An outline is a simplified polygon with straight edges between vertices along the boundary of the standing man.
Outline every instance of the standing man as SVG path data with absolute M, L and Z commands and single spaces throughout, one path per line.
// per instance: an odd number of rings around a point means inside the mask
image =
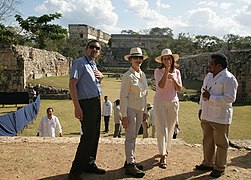
M 229 145 L 228 135 L 229 131 L 229 125 L 231 124 L 233 111 L 232 103 L 235 102 L 237 91 L 238 84 L 236 78 L 227 69 L 227 57 L 223 54 L 217 53 L 211 55 L 211 60 L 209 64 L 209 72 L 204 79 L 203 85 L 201 89 L 200 107 L 198 115 L 201 121 L 201 125 L 203 133 L 203 148 L 204 158 L 201 165 L 196 165 L 196 169 L 199 170 L 212 171 L 209 176 L 215 177 L 219 177 L 223 175 L 226 167 L 227 161 L 227 153 Z
M 57 117 L 53 115 L 53 108 L 50 107 L 46 109 L 47 115 L 43 116 L 41 120 L 39 125 L 38 130 L 37 137 L 41 132 L 42 137 L 51 137 L 55 138 L 56 136 L 56 130 L 58 130 L 60 138 L 61 136 L 62 138 L 62 129 L 59 121 Z
M 110 117 L 112 114 L 112 104 L 110 100 L 108 100 L 108 96 L 105 96 L 104 99 L 103 108 L 102 115 L 104 116 L 105 128 L 104 133 L 108 133 L 109 131 L 109 123 Z
M 120 110 L 120 101 L 118 98 L 115 102 L 114 111 L 114 125 L 115 123 L 114 129 L 114 133 L 113 137 L 115 138 L 116 137 L 120 138 L 121 137 L 122 123 L 122 116 Z
M 104 75 L 97 69 L 96 65 L 95 60 L 100 54 L 101 47 L 99 42 L 96 40 L 90 40 L 87 44 L 85 56 L 76 60 L 73 64 L 70 74 L 70 80 L 69 85 L 71 97 L 74 105 L 75 111 L 75 117 L 80 121 L 83 133 L 80 140 L 75 157 L 70 172 L 70 179 L 77 180 L 81 179 L 80 175 L 84 172 L 92 173 L 97 174 L 104 174 L 107 172 L 105 170 L 97 167 L 95 163 L 100 133 L 101 109 L 100 97 L 102 93 L 101 90 L 100 82 Z

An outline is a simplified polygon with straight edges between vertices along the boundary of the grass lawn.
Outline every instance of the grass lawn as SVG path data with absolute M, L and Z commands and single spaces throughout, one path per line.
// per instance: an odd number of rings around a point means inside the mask
M 63 136 L 78 136 L 80 129 L 80 124 L 78 120 L 74 116 L 74 109 L 71 100 L 41 100 L 41 105 L 40 110 L 36 119 L 33 123 L 29 124 L 22 132 L 17 135 L 22 136 L 34 136 L 36 135 L 39 122 L 42 116 L 46 114 L 46 109 L 50 107 L 54 108 L 54 113 L 59 119 L 62 126 L 63 132 Z M 198 109 L 198 104 L 190 101 L 180 102 L 179 121 L 181 130 L 177 137 L 184 139 L 188 143 L 202 143 L 202 133 L 200 125 L 200 122 L 197 117 Z M 251 139 L 251 126 L 249 121 L 251 116 L 251 106 L 234 106 L 233 124 L 230 127 L 230 139 Z M 120 86 L 121 81 L 114 78 L 106 78 L 102 81 L 103 95 L 107 95 L 112 102 L 119 98 Z M 28 83 L 41 84 L 53 84 L 53 87 L 68 88 L 68 76 L 63 76 L 61 77 L 56 77 L 44 78 L 35 80 Z M 7 112 L 16 111 L 16 106 L 7 106 L 4 108 L 0 108 L 0 114 L 9 113 Z M 113 117 L 111 117 L 110 122 L 110 130 L 109 134 L 103 134 L 100 136 L 107 137 L 112 137 L 114 126 Z M 153 97 L 155 92 L 150 89 L 148 93 L 148 102 L 153 103 Z M 101 124 L 101 131 L 104 130 L 104 121 L 102 117 Z M 191 87 L 185 89 L 193 89 Z M 143 137 L 140 134 L 139 137 Z

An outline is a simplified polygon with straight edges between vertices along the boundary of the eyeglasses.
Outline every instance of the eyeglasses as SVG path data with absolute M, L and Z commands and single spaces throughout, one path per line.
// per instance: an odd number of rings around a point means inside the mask
M 131 56 L 132 59 L 138 59 L 143 60 L 143 56 Z
M 91 45 L 89 45 L 88 48 L 93 49 L 100 50 L 101 48 L 97 46 Z

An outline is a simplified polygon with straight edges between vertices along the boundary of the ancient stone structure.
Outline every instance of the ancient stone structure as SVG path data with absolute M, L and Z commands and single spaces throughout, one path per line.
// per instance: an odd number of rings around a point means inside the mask
M 70 37 L 74 37 L 79 38 L 85 40 L 92 39 L 96 39 L 100 41 L 100 42 L 104 42 L 106 45 L 111 37 L 110 35 L 98 29 L 96 29 L 93 27 L 89 26 L 85 24 L 70 24 L 68 25 L 69 33 Z
M 66 75 L 69 73 L 70 61 L 71 60 L 58 53 L 24 46 L 2 46 L 0 49 L 0 67 L 2 67 L 1 73 L 0 86 L 0 91 L 5 92 L 20 92 L 25 90 L 27 80 L 31 79 L 35 79 L 43 77 Z
M 169 37 L 164 35 L 162 36 L 143 35 L 139 35 L 119 34 L 112 34 L 111 37 L 111 48 L 112 54 L 111 52 L 112 57 L 112 61 L 109 62 L 109 65 L 116 66 L 129 66 L 129 62 L 124 61 L 124 55 L 129 54 L 131 48 L 134 47 L 139 47 L 146 51 L 147 51 L 147 53 L 151 54 L 152 50 L 164 40 L 165 39 Z
M 223 52 L 228 58 L 228 70 L 233 73 L 236 77 L 238 81 L 239 84 L 237 96 L 237 102 L 251 102 L 251 50 L 235 50 L 233 51 L 227 51 Z M 181 58 L 178 62 L 180 66 L 179 68 L 182 74 L 183 78 L 183 79 L 198 80 L 203 80 L 205 76 L 208 71 L 208 64 L 210 60 L 211 53 L 206 53 L 208 54 L 201 54 L 192 56 L 182 57 Z

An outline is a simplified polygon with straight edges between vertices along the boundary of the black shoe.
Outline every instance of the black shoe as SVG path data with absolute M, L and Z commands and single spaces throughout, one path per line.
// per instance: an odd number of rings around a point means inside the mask
M 126 165 L 125 174 L 128 175 L 132 175 L 134 177 L 138 178 L 142 178 L 145 174 L 143 171 L 139 170 L 136 166 L 136 164 L 128 164 Z
M 213 167 L 206 166 L 202 164 L 200 165 L 196 165 L 195 168 L 196 170 L 205 171 L 211 171 L 215 168 Z
M 223 175 L 224 173 L 224 171 L 219 171 L 214 169 L 210 174 L 211 177 L 213 177 L 217 178 Z
M 84 172 L 96 174 L 104 174 L 107 172 L 105 170 L 97 167 L 96 164 L 92 164 L 94 165 L 91 165 L 83 170 Z
M 135 162 L 136 163 L 134 163 L 139 170 L 143 170 L 143 165 L 140 164 Z M 127 162 L 125 160 L 124 167 L 125 169 L 127 165 Z
M 83 180 L 80 175 L 70 173 L 68 177 L 69 180 Z

